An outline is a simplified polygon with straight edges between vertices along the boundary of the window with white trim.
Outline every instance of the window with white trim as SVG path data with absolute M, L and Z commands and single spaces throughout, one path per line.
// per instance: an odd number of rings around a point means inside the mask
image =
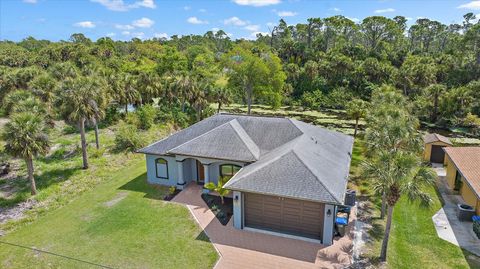
M 159 178 L 164 179 L 168 179 L 168 163 L 165 159 L 161 158 L 159 158 L 155 160 L 156 172 L 156 177 Z

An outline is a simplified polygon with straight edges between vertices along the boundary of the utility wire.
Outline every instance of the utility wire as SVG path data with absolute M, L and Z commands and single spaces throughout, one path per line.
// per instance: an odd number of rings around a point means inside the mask
M 0 244 L 4 244 L 8 245 L 22 248 L 43 253 L 48 254 L 59 257 L 87 264 L 103 268 L 109 269 L 113 269 L 115 268 L 111 267 L 83 260 L 55 253 L 39 249 L 21 245 L 16 244 L 3 241 L 0 240 Z

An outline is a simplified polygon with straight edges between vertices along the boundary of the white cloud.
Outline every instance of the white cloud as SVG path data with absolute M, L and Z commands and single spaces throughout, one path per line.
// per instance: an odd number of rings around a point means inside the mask
M 266 25 L 269 27 L 272 27 L 276 25 L 276 24 L 272 22 L 268 22 Z
M 216 32 L 218 32 L 220 29 L 216 27 L 215 27 L 211 29 L 211 31 Z
M 408 21 L 410 21 L 414 18 L 410 17 L 406 17 L 404 18 Z
M 140 2 L 137 2 L 139 6 L 145 7 L 148 8 L 155 9 L 156 7 L 156 3 L 155 5 L 154 0 L 144 0 Z
M 188 23 L 195 24 L 208 24 L 208 21 L 201 20 L 196 17 L 189 17 L 187 20 Z
M 122 31 L 121 34 L 124 35 L 130 35 L 130 32 L 128 31 Z
M 98 3 L 104 6 L 108 9 L 114 11 L 129 11 L 127 10 L 143 7 L 148 8 L 152 8 L 152 9 L 156 8 L 156 4 L 155 4 L 154 0 L 143 0 L 137 1 L 132 4 L 127 4 L 122 0 L 90 0 L 91 2 Z
M 296 16 L 298 13 L 290 11 L 281 11 L 277 12 L 277 15 L 281 17 L 289 17 Z
M 461 5 L 456 8 L 467 9 L 476 10 L 480 10 L 480 1 L 476 0 L 478 1 L 472 1 L 468 3 L 464 4 Z
M 24 3 L 35 4 L 39 1 L 36 0 L 23 0 Z
M 281 0 L 233 0 L 236 4 L 246 6 L 251 6 L 258 7 L 271 5 L 275 5 L 281 3 Z
M 132 36 L 136 38 L 143 39 L 143 38 L 145 34 L 142 32 L 134 32 L 133 34 L 132 32 Z
M 269 35 L 269 33 L 265 32 L 255 31 L 257 32 L 252 32 L 250 35 L 249 39 L 255 39 L 257 36 L 257 34 L 261 34 L 265 36 L 265 35 Z
M 105 35 L 108 37 L 114 37 L 116 34 L 112 32 Z
M 74 26 L 84 28 L 95 28 L 96 26 L 93 22 L 89 21 L 81 21 L 83 22 L 78 22 L 74 24 Z
M 243 28 L 249 31 L 258 32 L 260 29 L 260 25 L 247 25 L 247 26 Z
M 352 21 L 356 23 L 360 22 L 360 19 L 353 17 L 346 17 L 346 18 L 351 20 Z
M 132 24 L 133 26 L 141 28 L 149 28 L 154 25 L 154 21 L 148 18 L 144 17 L 138 20 L 133 21 Z
M 130 30 L 134 29 L 134 26 L 130 25 L 125 25 L 117 24 L 116 23 L 115 28 L 122 30 Z
M 223 22 L 225 25 L 229 25 L 242 26 L 246 25 L 249 23 L 246 21 L 244 21 L 235 16 L 224 20 Z
M 166 33 L 155 33 L 154 36 L 156 38 L 168 38 L 168 34 Z
M 207 10 L 202 8 L 203 9 L 199 9 L 198 11 L 203 13 L 207 12 Z
M 378 14 L 391 12 L 395 12 L 395 9 L 391 8 L 386 8 L 388 9 L 383 9 L 375 10 L 374 13 Z
M 340 12 L 343 11 L 339 8 L 335 7 L 331 9 L 336 12 Z
M 191 9 L 191 7 L 189 6 L 184 6 L 183 9 L 186 10 L 186 11 Z

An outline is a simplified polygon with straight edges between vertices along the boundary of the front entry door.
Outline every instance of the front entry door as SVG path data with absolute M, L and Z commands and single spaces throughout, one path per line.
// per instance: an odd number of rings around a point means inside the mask
M 200 184 L 204 184 L 204 166 L 197 160 L 196 159 L 197 175 L 197 183 Z

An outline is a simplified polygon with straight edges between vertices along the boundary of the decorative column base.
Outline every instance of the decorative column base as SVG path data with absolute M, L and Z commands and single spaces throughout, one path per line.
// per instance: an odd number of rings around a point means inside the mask
M 186 184 L 185 182 L 181 183 L 177 183 L 176 188 L 180 190 L 183 190 L 185 188 Z

